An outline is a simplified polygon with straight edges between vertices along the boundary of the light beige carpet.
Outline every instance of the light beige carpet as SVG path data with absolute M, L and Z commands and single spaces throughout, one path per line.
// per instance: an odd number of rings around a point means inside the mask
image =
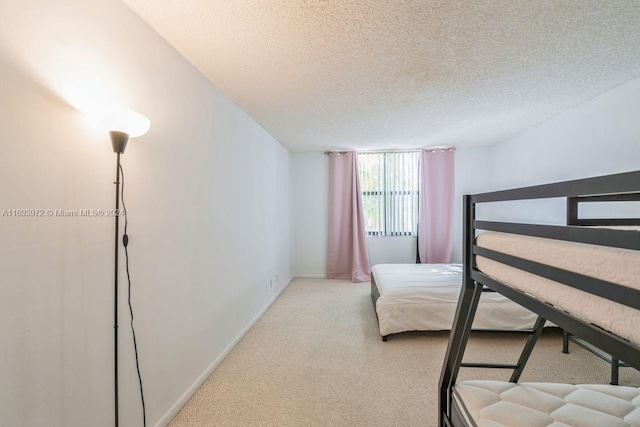
M 390 337 L 389 342 L 382 342 L 379 335 L 368 283 L 358 284 L 337 280 L 295 279 L 170 423 L 172 427 L 193 426 L 433 426 L 437 424 L 437 386 L 448 337 L 446 332 L 422 333 L 408 333 Z M 556 331 L 546 331 L 539 341 L 521 380 L 578 383 L 609 383 L 610 365 L 572 344 L 570 355 L 561 354 L 561 335 Z M 524 342 L 524 337 L 503 337 L 482 335 L 471 339 L 465 360 L 515 363 Z M 511 371 L 462 368 L 460 379 L 508 379 Z M 640 386 L 640 374 L 630 368 L 622 368 L 620 376 L 621 384 Z

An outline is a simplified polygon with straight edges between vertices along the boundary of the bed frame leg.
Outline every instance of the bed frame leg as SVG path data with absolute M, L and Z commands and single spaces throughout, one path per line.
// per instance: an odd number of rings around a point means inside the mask
M 387 342 L 388 338 L 387 340 L 387 336 L 381 336 L 383 342 Z
M 563 345 L 562 352 L 565 354 L 569 354 L 569 333 L 565 330 L 562 331 L 563 337 Z
M 619 385 L 619 360 L 616 358 L 611 357 L 611 380 L 610 384 L 613 385 Z

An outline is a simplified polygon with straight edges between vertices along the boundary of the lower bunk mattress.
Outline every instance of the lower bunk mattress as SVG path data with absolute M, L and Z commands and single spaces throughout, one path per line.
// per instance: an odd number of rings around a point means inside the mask
M 592 427 L 619 427 L 640 426 L 640 388 L 606 385 L 578 385 L 547 383 L 515 383 L 495 381 L 476 380 L 458 383 L 453 390 L 453 426 L 458 427 L 523 427 L 540 426 L 567 427 L 571 426 Z
M 372 282 L 377 288 L 379 295 L 376 305 L 380 333 L 383 337 L 392 334 L 409 331 L 426 331 L 451 330 L 462 283 L 462 266 L 458 264 L 379 264 L 372 267 Z M 497 293 L 489 292 L 482 294 L 473 327 L 477 329 L 523 329 L 532 327 L 537 317 L 536 315 Z

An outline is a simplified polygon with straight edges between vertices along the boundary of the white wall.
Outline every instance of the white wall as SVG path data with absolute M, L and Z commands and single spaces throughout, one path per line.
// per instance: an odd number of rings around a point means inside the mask
M 462 262 L 462 229 L 463 207 L 463 196 L 466 194 L 471 194 L 483 192 L 491 190 L 493 185 L 491 173 L 493 160 L 491 157 L 490 147 L 475 147 L 471 148 L 461 148 L 456 150 L 455 157 L 455 192 L 453 244 L 452 255 L 452 262 Z
M 326 277 L 327 249 L 328 222 L 329 180 L 329 165 L 328 156 L 321 153 L 293 153 L 292 157 L 292 170 L 291 174 L 292 186 L 292 230 L 293 234 L 292 257 L 292 267 L 294 275 L 302 277 Z
M 149 426 L 166 422 L 209 368 L 214 366 L 290 278 L 290 154 L 121 2 L 116 0 L 58 0 L 52 3 L 33 0 L 0 4 L 0 209 L 25 208 L 53 209 L 112 208 L 114 201 L 114 157 L 106 133 L 94 133 L 70 104 L 92 103 L 103 98 L 142 112 L 152 120 L 150 133 L 130 142 L 122 159 L 126 177 L 125 196 L 128 208 L 133 302 Z M 0 303 L 0 426 L 113 426 L 113 218 L 33 218 L 0 216 L 0 263 L 2 295 Z M 121 268 L 120 331 L 120 418 L 122 426 L 141 425 L 141 414 L 126 304 L 125 277 Z M 268 290 L 266 284 L 277 275 L 278 283 Z
M 551 118 L 493 147 L 492 154 L 494 161 L 493 175 L 496 180 L 495 187 L 511 187 L 544 183 L 570 179 L 588 177 L 640 169 L 640 121 L 637 116 L 640 109 L 640 77 Z
M 491 175 L 492 186 L 495 190 L 603 175 L 640 169 L 640 121 L 637 116 L 640 109 L 640 77 L 551 118 L 501 143 L 489 148 L 492 160 Z M 497 204 L 481 214 L 497 220 L 525 220 L 551 224 L 562 224 L 565 220 L 565 199 Z
M 367 243 L 369 254 L 370 265 L 373 266 L 377 264 L 392 263 L 415 263 L 416 259 L 417 241 L 416 237 L 412 236 L 385 236 L 383 237 L 367 237 Z

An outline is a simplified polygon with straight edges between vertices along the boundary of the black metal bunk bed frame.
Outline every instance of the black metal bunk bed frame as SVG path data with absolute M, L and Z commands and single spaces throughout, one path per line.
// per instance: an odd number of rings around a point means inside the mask
M 640 225 L 640 218 L 626 219 L 578 219 L 578 204 L 587 202 L 640 201 L 640 171 L 632 172 L 473 195 L 464 195 L 463 265 L 464 269 L 463 284 L 440 378 L 439 393 L 439 427 L 452 427 L 452 389 L 456 383 L 460 367 L 477 367 L 514 369 L 510 382 L 517 382 L 531 353 L 545 320 L 551 321 L 569 333 L 577 336 L 632 367 L 640 370 L 640 346 L 563 311 L 553 306 L 487 276 L 477 269 L 475 255 L 479 255 L 633 308 L 640 311 L 640 291 L 635 289 L 476 246 L 475 242 L 476 230 L 485 230 L 635 250 L 640 250 L 639 233 L 615 229 L 582 227 L 589 226 Z M 481 292 L 487 287 L 498 292 L 539 315 L 536 331 L 528 340 L 517 364 L 462 363 L 463 358 Z M 560 226 L 484 221 L 476 220 L 476 204 L 494 202 L 541 199 L 567 198 L 567 226 Z

